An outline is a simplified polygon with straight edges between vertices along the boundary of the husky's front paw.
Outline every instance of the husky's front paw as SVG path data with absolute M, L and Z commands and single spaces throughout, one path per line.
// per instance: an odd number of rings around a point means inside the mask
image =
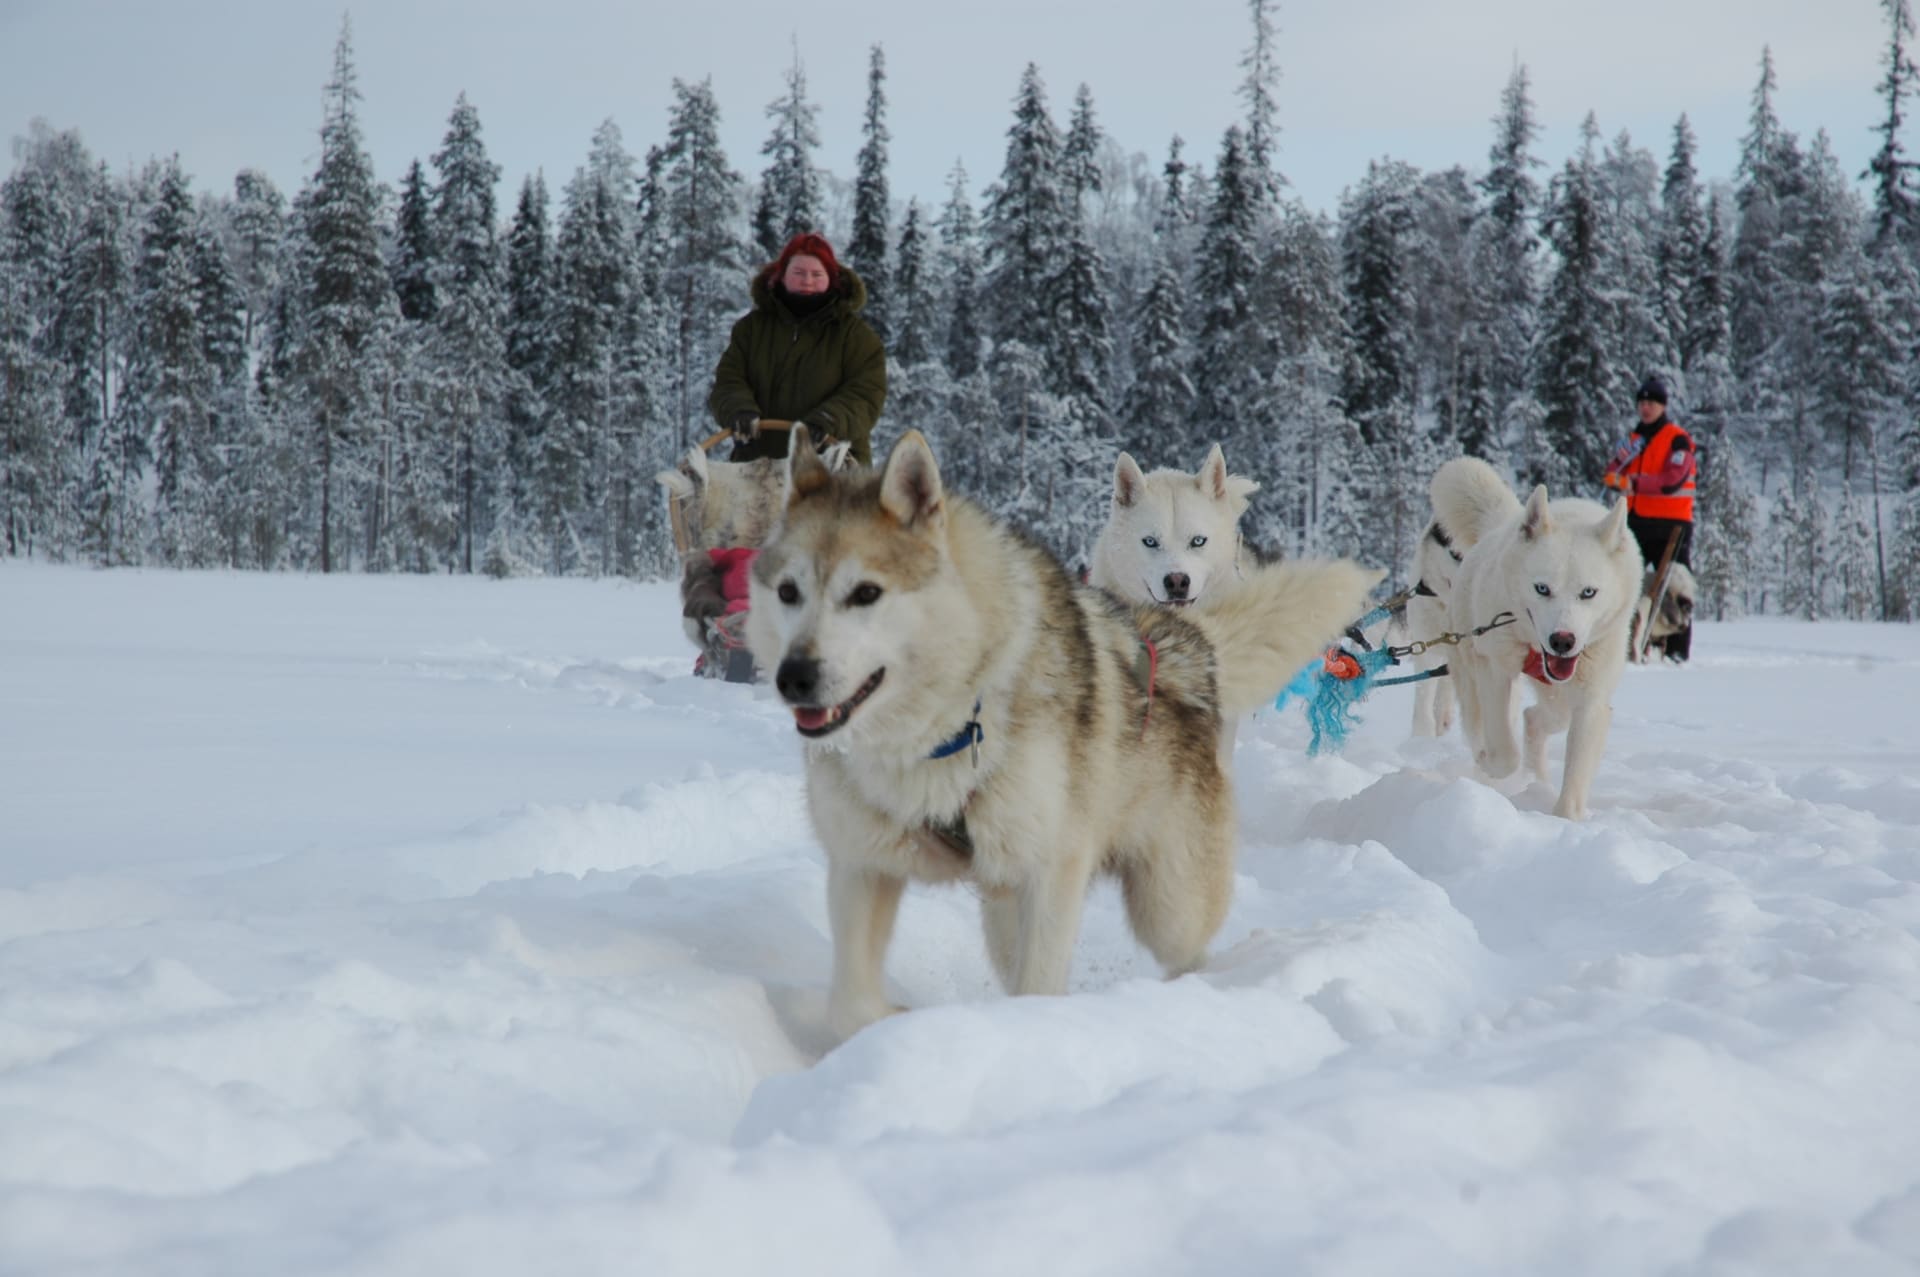
M 1589 814 L 1587 803 L 1583 797 L 1562 793 L 1554 808 L 1554 815 L 1567 820 L 1577 822 L 1584 821 Z
M 889 1016 L 902 1013 L 906 1008 L 883 1001 L 847 1001 L 831 1000 L 828 1009 L 829 1027 L 836 1040 L 843 1043 L 868 1026 Z
M 1489 778 L 1497 780 L 1510 776 L 1518 769 L 1520 761 L 1518 749 L 1512 742 L 1499 745 L 1490 745 L 1475 751 L 1475 763 Z

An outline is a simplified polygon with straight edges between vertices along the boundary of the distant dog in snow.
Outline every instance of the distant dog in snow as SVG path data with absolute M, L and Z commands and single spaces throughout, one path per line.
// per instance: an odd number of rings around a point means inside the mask
M 1658 614 L 1653 618 L 1650 637 L 1643 653 L 1639 643 L 1640 636 L 1647 632 L 1648 617 L 1657 570 L 1649 565 L 1644 578 L 1642 592 L 1634 614 L 1631 654 L 1636 660 L 1652 660 L 1655 653 L 1669 657 L 1669 643 L 1688 629 L 1692 622 L 1697 590 L 1696 579 L 1687 567 L 1676 561 L 1670 565 L 1668 578 Z

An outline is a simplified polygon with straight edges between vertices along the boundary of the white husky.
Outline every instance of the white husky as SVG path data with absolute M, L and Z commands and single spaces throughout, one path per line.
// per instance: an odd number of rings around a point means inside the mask
M 1512 722 L 1516 688 L 1525 675 L 1536 681 L 1536 703 L 1525 711 L 1526 760 L 1535 776 L 1546 778 L 1548 736 L 1568 732 L 1563 778 L 1554 813 L 1568 819 L 1585 818 L 1590 787 L 1611 725 L 1610 697 L 1624 670 L 1630 621 L 1640 592 L 1642 557 L 1627 527 L 1624 501 L 1609 508 L 1580 498 L 1549 501 L 1544 486 L 1537 487 L 1523 506 L 1504 479 L 1476 457 L 1450 460 L 1435 473 L 1431 488 L 1434 514 L 1464 549 L 1448 605 L 1451 629 L 1464 632 L 1510 615 L 1512 623 L 1460 643 L 1450 663 L 1460 702 L 1462 727 L 1478 765 L 1494 779 L 1513 774 L 1521 760 Z
M 1216 750 L 1222 716 L 1259 706 L 1360 612 L 1380 573 L 1343 560 L 1261 566 L 1214 608 L 1180 610 L 1124 602 L 1074 580 L 1053 557 L 945 488 L 926 440 L 907 431 L 878 474 L 831 475 L 801 429 L 794 432 L 783 515 L 753 565 L 747 633 L 755 661 L 770 671 L 805 743 L 809 816 L 828 857 L 828 907 L 834 954 L 828 1016 L 841 1037 L 889 1013 L 882 965 L 906 882 L 972 880 L 980 894 L 989 956 L 1010 993 L 1064 994 L 1087 886 L 1096 871 L 1119 876 L 1133 932 L 1172 975 L 1198 968 L 1231 900 L 1236 825 L 1231 777 Z
M 1126 451 L 1117 458 L 1110 515 L 1093 551 L 1088 583 L 1137 602 L 1181 606 L 1201 603 L 1210 591 L 1244 578 L 1253 557 L 1242 547 L 1238 523 L 1259 483 L 1228 472 L 1221 447 L 1214 444 L 1196 474 L 1167 468 L 1145 474 Z

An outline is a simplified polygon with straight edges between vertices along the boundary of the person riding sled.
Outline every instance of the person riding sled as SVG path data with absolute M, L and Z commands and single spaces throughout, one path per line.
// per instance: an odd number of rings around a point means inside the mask
M 1605 486 L 1621 491 L 1628 504 L 1628 527 L 1638 541 L 1645 563 L 1655 569 L 1666 559 L 1668 544 L 1674 543 L 1672 562 L 1690 568 L 1690 544 L 1693 525 L 1697 456 L 1692 438 L 1672 418 L 1668 410 L 1668 388 L 1658 376 L 1648 375 L 1636 393 L 1637 424 L 1619 446 L 1602 479 Z M 1685 663 L 1690 653 L 1691 621 L 1665 644 L 1668 659 Z
M 714 374 L 708 405 L 715 421 L 736 436 L 730 461 L 787 456 L 788 432 L 760 429 L 761 421 L 805 422 L 818 445 L 826 437 L 847 441 L 854 460 L 871 465 L 871 431 L 884 406 L 887 388 L 885 351 L 877 333 L 859 314 L 868 299 L 865 284 L 851 268 L 837 262 L 829 242 L 817 233 L 801 233 L 790 239 L 777 257 L 754 274 L 750 289 L 754 309 L 737 321 Z

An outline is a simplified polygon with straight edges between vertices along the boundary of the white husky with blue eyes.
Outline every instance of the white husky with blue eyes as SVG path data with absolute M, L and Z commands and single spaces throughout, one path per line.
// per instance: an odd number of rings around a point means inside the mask
M 1131 601 L 1181 607 L 1197 604 L 1246 575 L 1254 560 L 1239 538 L 1239 521 L 1259 483 L 1229 473 L 1219 444 L 1213 445 L 1196 474 L 1167 468 L 1144 473 L 1130 455 L 1122 451 L 1116 463 L 1112 503 L 1108 521 L 1094 547 L 1088 582 Z
M 1464 553 L 1453 577 L 1447 611 L 1452 629 L 1464 633 L 1510 615 L 1512 622 L 1460 643 L 1449 663 L 1457 688 L 1462 728 L 1479 767 L 1494 779 L 1512 774 L 1523 761 L 1512 723 L 1516 688 L 1531 679 L 1537 702 L 1525 711 L 1525 754 L 1531 772 L 1545 779 L 1549 736 L 1567 732 L 1563 779 L 1554 814 L 1570 819 L 1585 818 L 1591 784 L 1609 733 L 1612 695 L 1626 663 L 1629 627 L 1640 593 L 1642 557 L 1626 525 L 1625 502 L 1608 507 L 1578 497 L 1549 500 L 1544 486 L 1537 486 L 1524 505 L 1500 475 L 1478 458 L 1462 457 L 1446 462 L 1434 475 L 1431 487 L 1434 514 Z

